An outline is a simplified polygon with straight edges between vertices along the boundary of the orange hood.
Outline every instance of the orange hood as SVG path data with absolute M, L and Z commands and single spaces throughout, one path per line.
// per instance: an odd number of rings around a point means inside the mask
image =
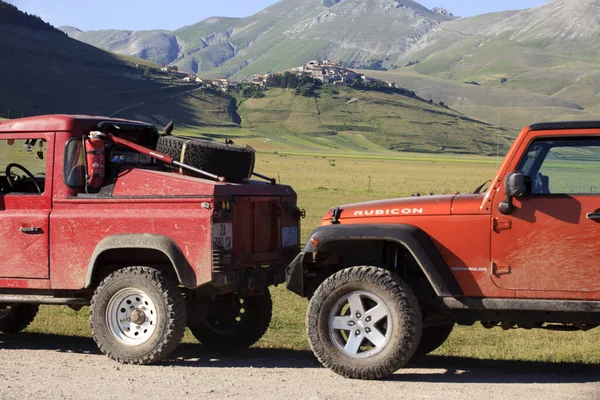
M 405 198 L 375 201 L 346 205 L 330 209 L 323 218 L 324 222 L 330 223 L 334 210 L 340 209 L 339 220 L 347 222 L 358 223 L 360 220 L 381 217 L 398 217 L 436 215 L 450 215 L 452 202 L 455 195 L 440 195 L 438 196 L 430 196 Z

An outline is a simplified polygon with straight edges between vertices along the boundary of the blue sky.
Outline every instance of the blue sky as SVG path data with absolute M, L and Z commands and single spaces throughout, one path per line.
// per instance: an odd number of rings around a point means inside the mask
M 116 29 L 138 30 L 161 29 L 173 30 L 183 26 L 193 24 L 211 16 L 244 17 L 255 13 L 268 6 L 277 2 L 277 0 L 178 0 L 171 1 L 159 0 L 6 0 L 22 10 L 38 16 L 56 26 L 68 25 L 75 26 L 83 30 Z M 463 0 L 415 0 L 428 8 L 440 6 L 459 16 L 471 16 L 489 12 L 513 9 L 531 8 L 543 4 L 549 0 L 487 0 L 483 1 Z

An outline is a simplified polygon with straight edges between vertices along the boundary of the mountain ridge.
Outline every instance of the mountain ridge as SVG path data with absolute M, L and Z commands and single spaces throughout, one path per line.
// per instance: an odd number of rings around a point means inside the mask
M 440 9 L 433 11 L 411 0 L 283 0 L 251 16 L 243 18 L 211 17 L 197 23 L 172 31 L 151 30 L 119 34 L 113 30 L 82 32 L 69 27 L 60 27 L 72 37 L 108 50 L 143 58 L 159 63 L 175 65 L 188 72 L 240 77 L 247 77 L 257 72 L 257 68 L 246 68 L 253 64 L 276 58 L 283 48 L 295 47 L 300 51 L 287 63 L 279 63 L 287 68 L 302 64 L 312 58 L 332 59 L 356 66 L 375 66 L 380 68 L 390 60 L 400 57 L 403 53 L 434 27 L 454 18 L 448 11 Z
M 1 0 L 0 1 L 0 24 L 4 24 L 16 26 L 23 26 L 31 28 L 50 32 L 63 34 L 63 32 L 50 24 L 42 20 L 40 17 L 23 12 L 13 5 Z
M 231 77 L 242 81 L 257 72 L 280 71 L 303 64 L 310 59 L 348 60 L 347 65 L 369 69 L 369 75 L 396 82 L 402 86 L 436 102 L 442 101 L 462 113 L 490 123 L 518 127 L 538 120 L 590 119 L 600 110 L 600 59 L 598 50 L 599 0 L 582 0 L 578 2 L 555 0 L 530 10 L 505 11 L 466 18 L 454 18 L 443 12 L 428 10 L 414 2 L 391 0 L 330 0 L 284 0 L 252 16 L 244 18 L 211 17 L 173 32 L 159 30 L 138 32 L 122 31 L 81 32 L 73 27 L 64 27 L 71 35 L 84 34 L 95 36 L 111 45 L 147 58 L 164 57 L 181 70 L 198 71 L 204 77 Z M 375 20 L 378 26 L 370 25 Z
M 0 49 L 10 56 L 11 63 L 0 63 L 0 86 L 4 90 L 0 100 L 0 118 L 50 114 L 84 114 L 113 116 L 144 121 L 162 126 L 175 119 L 178 133 L 222 141 L 225 137 L 241 140 L 265 150 L 390 152 L 394 150 L 434 153 L 493 154 L 498 145 L 502 152 L 508 148 L 513 132 L 504 129 L 498 142 L 498 129 L 480 121 L 476 121 L 446 108 L 391 91 L 384 92 L 318 85 L 311 96 L 297 95 L 296 90 L 284 88 L 268 88 L 261 98 L 246 98 L 243 90 L 227 93 L 190 84 L 158 70 L 159 65 L 114 54 L 70 38 L 64 34 L 22 26 L 0 24 Z M 206 35 L 204 45 L 220 41 L 219 37 Z M 223 24 L 223 20 L 214 19 L 203 24 Z M 113 32 L 128 38 L 134 33 Z

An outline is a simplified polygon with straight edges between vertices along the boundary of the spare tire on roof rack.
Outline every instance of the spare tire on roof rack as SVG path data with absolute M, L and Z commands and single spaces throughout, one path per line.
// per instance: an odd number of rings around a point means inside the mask
M 156 150 L 169 156 L 175 160 L 213 174 L 224 177 L 228 180 L 232 181 L 249 179 L 253 173 L 255 161 L 255 152 L 250 146 L 239 146 L 195 138 L 166 135 L 159 138 Z M 183 174 L 195 174 L 192 172 L 183 170 Z

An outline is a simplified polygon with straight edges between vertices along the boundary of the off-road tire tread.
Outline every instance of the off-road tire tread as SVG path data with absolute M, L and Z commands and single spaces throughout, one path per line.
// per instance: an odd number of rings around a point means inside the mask
M 160 136 L 157 146 L 157 151 L 168 155 L 176 161 L 182 161 L 181 156 L 183 145 L 187 142 L 183 163 L 216 175 L 224 177 L 229 180 L 242 180 L 251 178 L 255 161 L 255 156 L 254 152 L 248 148 L 205 140 L 168 135 L 170 136 Z M 184 174 L 195 174 L 184 169 Z
M 435 326 L 424 328 L 423 329 L 420 342 L 414 355 L 420 356 L 425 355 L 435 350 L 441 346 L 447 339 L 450 335 L 454 327 L 454 324 L 449 324 L 445 325 Z
M 422 318 L 418 301 L 414 295 L 409 285 L 385 269 L 369 266 L 358 266 L 339 271 L 325 280 L 318 288 L 310 301 L 306 321 L 307 333 L 312 350 L 321 364 L 338 374 L 346 378 L 370 380 L 383 378 L 393 373 L 407 364 L 415 353 L 420 337 L 422 326 Z M 328 295 L 341 286 L 353 282 L 368 282 L 384 290 L 398 306 L 398 310 L 402 320 L 400 324 L 404 327 L 402 334 L 403 339 L 384 362 L 375 366 L 356 367 L 335 363 L 319 335 L 317 325 L 321 307 Z
M 137 267 L 127 267 L 116 271 L 107 276 L 99 285 L 93 295 L 90 306 L 90 324 L 93 338 L 97 344 L 101 352 L 105 354 L 110 358 L 122 364 L 134 364 L 143 365 L 155 363 L 165 358 L 172 353 L 179 344 L 183 338 L 187 321 L 186 306 L 185 301 L 177 285 L 162 272 L 153 268 L 135 266 Z M 97 328 L 94 324 L 95 305 L 99 296 L 102 295 L 102 290 L 107 283 L 124 276 L 130 276 L 137 277 L 141 279 L 149 279 L 161 292 L 163 298 L 167 305 L 167 331 L 159 345 L 152 352 L 141 358 L 133 358 L 123 357 L 104 343 L 99 340 L 97 333 Z
M 206 346 L 217 348 L 248 348 L 260 340 L 264 335 L 268 329 L 272 318 L 272 297 L 267 287 L 263 294 L 244 298 L 246 306 L 246 314 L 248 317 L 235 331 L 230 334 L 220 334 L 207 327 L 205 323 L 201 323 L 195 326 L 189 326 L 190 330 L 199 342 Z
M 12 306 L 14 307 L 9 315 L 6 319 L 0 321 L 0 332 L 9 333 L 13 333 L 20 332 L 27 328 L 34 320 L 39 310 L 39 306 L 36 304 L 17 304 Z

